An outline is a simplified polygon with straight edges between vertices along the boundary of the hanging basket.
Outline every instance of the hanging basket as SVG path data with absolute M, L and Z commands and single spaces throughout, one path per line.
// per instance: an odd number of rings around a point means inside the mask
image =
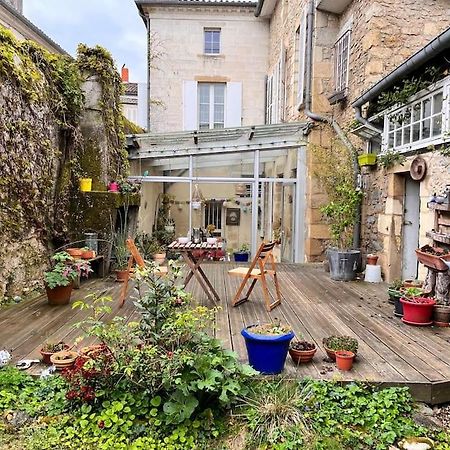
M 202 202 L 200 201 L 192 201 L 191 204 L 192 205 L 192 209 L 197 210 L 201 209 Z

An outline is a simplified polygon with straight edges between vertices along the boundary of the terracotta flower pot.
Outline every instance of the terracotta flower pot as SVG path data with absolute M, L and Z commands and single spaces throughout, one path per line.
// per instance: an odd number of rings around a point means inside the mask
M 69 368 L 73 366 L 78 356 L 78 352 L 64 350 L 60 352 L 54 353 L 50 358 L 51 363 L 55 366 L 57 370 L 61 370 Z
M 369 254 L 368 256 L 367 254 L 367 265 L 376 265 L 379 257 L 376 255 Z
M 352 369 L 355 354 L 352 352 L 341 350 L 335 352 L 337 368 L 342 371 L 348 371 Z
M 159 265 L 163 264 L 166 258 L 166 253 L 157 253 L 153 255 L 152 256 L 152 257 L 154 261 L 157 265 Z
M 96 254 L 94 250 L 86 250 L 81 254 L 82 259 L 91 259 L 95 258 Z
M 125 282 L 129 277 L 129 273 L 127 269 L 123 270 L 116 270 L 116 281 L 119 282 Z
M 69 248 L 65 250 L 69 255 L 75 258 L 81 258 L 84 251 L 82 250 L 84 249 L 76 248 Z
M 56 306 L 66 305 L 70 303 L 71 294 L 73 289 L 73 283 L 68 284 L 70 285 L 64 286 L 58 286 L 54 288 L 50 288 L 46 285 L 46 291 L 49 305 Z
M 40 353 L 42 357 L 42 362 L 49 365 L 52 364 L 51 361 L 51 356 L 58 352 L 49 352 L 43 351 L 41 348 Z M 66 344 L 64 344 L 64 350 L 68 350 L 69 348 L 70 347 Z
M 431 325 L 432 323 L 433 308 L 436 303 L 435 299 L 429 298 L 425 298 L 417 297 L 412 301 L 405 298 L 401 298 L 400 301 L 403 305 L 403 315 L 402 322 L 412 325 L 424 326 Z
M 311 362 L 317 350 L 317 347 L 311 350 L 296 350 L 291 348 L 289 349 L 289 353 L 292 359 L 295 364 L 302 364 Z

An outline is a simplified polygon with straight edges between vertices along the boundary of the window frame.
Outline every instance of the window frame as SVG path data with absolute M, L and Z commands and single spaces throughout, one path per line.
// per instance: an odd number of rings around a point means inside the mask
M 209 224 L 212 224 L 216 226 L 215 232 L 223 234 L 225 221 L 223 220 L 225 219 L 224 214 L 225 214 L 223 204 L 224 200 L 211 199 L 206 201 L 205 202 L 205 206 L 203 209 L 203 218 L 204 228 L 206 229 Z M 209 214 L 209 209 L 212 205 L 216 210 Z M 220 226 L 217 225 L 219 224 L 214 222 L 216 218 L 220 222 Z M 213 217 L 213 221 L 210 221 L 211 217 Z
M 439 145 L 450 141 L 450 75 L 442 80 L 412 96 L 407 103 L 401 106 L 397 105 L 388 109 L 383 111 L 384 121 L 382 152 L 394 150 L 402 153 L 423 148 L 432 145 Z M 397 116 L 410 109 L 410 118 L 409 123 L 402 121 L 398 127 L 392 119 Z M 434 119 L 440 117 L 441 121 L 441 133 L 433 135 L 433 129 Z M 434 111 L 434 98 L 440 94 L 442 95 L 442 106 L 439 112 Z M 425 121 L 429 121 L 429 137 L 422 138 Z M 420 117 L 414 121 L 413 110 L 415 105 L 420 105 Z M 419 137 L 415 142 L 413 139 L 414 125 L 419 124 Z M 424 113 L 424 103 L 429 100 L 430 102 L 430 114 L 425 116 Z M 405 135 L 404 130 L 410 127 L 409 134 L 409 142 L 404 143 Z M 401 145 L 396 145 L 396 141 L 399 131 L 401 134 Z M 394 122 L 394 127 L 389 126 Z
M 203 30 L 203 52 L 205 55 L 209 55 L 216 56 L 221 54 L 222 46 L 222 37 L 221 28 L 217 27 L 205 27 Z M 213 51 L 214 50 L 214 45 L 215 43 L 213 38 L 210 43 L 207 40 L 208 33 L 212 33 L 212 36 L 214 36 L 214 33 L 217 33 L 219 37 L 218 40 L 218 46 L 217 51 Z M 211 44 L 211 49 L 212 51 L 207 51 L 207 46 Z
M 344 93 L 347 94 L 349 83 L 350 52 L 351 44 L 351 37 L 352 31 L 350 27 L 345 27 L 333 47 L 334 51 L 334 94 Z M 345 67 L 345 72 L 341 71 Z
M 198 113 L 197 122 L 199 130 L 206 130 L 221 129 L 225 128 L 226 102 L 226 83 L 207 83 L 199 82 L 197 85 L 197 101 Z M 203 123 L 201 121 L 201 105 L 203 104 L 201 101 L 201 87 L 208 86 L 209 88 L 209 103 L 208 101 L 209 109 L 208 116 L 209 120 L 208 123 L 208 127 L 202 126 L 207 122 Z M 215 88 L 218 86 L 223 86 L 223 103 L 216 103 L 215 92 Z M 223 118 L 222 122 L 216 122 L 215 119 L 216 106 L 222 105 L 223 111 Z M 216 126 L 216 124 L 221 124 L 222 126 Z

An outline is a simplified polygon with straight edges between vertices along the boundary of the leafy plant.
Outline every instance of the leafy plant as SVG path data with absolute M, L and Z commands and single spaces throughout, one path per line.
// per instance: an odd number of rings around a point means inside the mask
M 404 155 L 397 151 L 393 149 L 382 153 L 377 156 L 378 164 L 385 169 L 388 169 L 398 164 L 403 166 L 406 159 Z
M 403 287 L 403 283 L 401 279 L 397 279 L 395 280 L 394 280 L 390 283 L 389 288 L 395 290 L 399 290 Z
M 363 195 L 361 191 L 356 187 L 354 179 L 352 155 L 344 146 L 333 142 L 332 146 L 328 147 L 315 146 L 311 146 L 316 160 L 316 168 L 314 174 L 325 191 L 328 197 L 328 202 L 320 208 L 321 211 L 329 225 L 331 242 L 333 246 L 343 249 L 351 247 L 352 242 L 354 225 L 357 218 L 356 213 Z
M 76 279 L 79 275 L 86 275 L 92 271 L 89 261 L 78 261 L 73 258 L 66 252 L 57 252 L 51 257 L 53 266 L 52 264 L 51 270 L 44 272 L 44 278 L 45 284 L 51 289 L 61 286 L 67 286 Z
M 114 235 L 113 241 L 113 245 L 115 261 L 115 266 L 117 270 L 123 270 L 127 269 L 129 256 L 129 252 L 126 243 L 127 236 L 126 233 L 119 232 Z
M 423 289 L 415 287 L 408 287 L 410 288 L 405 288 L 403 291 L 403 296 L 409 299 L 420 296 L 423 294 Z
M 237 252 L 240 253 L 249 253 L 250 251 L 250 247 L 248 243 L 243 243 L 240 248 L 239 248 Z
M 349 336 L 341 336 L 333 335 L 323 339 L 323 345 L 329 349 L 334 351 L 343 350 L 350 351 L 356 354 L 358 349 L 358 343 L 357 339 Z

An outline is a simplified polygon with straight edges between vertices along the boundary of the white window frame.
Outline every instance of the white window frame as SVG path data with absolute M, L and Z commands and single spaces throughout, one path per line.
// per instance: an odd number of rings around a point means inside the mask
M 204 29 L 203 50 L 205 55 L 220 55 L 221 53 L 221 46 L 222 42 L 221 41 L 222 37 L 221 28 L 209 27 L 205 27 Z M 208 33 L 217 33 L 219 37 L 219 39 L 217 51 L 207 51 L 207 40 Z M 208 42 L 209 45 L 211 45 L 211 49 L 214 50 L 214 39 L 210 42 Z
M 349 76 L 349 61 L 350 57 L 351 35 L 351 28 L 347 28 L 340 36 L 334 46 L 334 93 L 346 92 L 348 88 Z
M 297 80 L 297 102 L 299 106 L 304 104 L 304 100 L 305 78 L 305 74 L 306 42 L 306 29 L 307 25 L 306 20 L 306 11 L 303 11 L 300 25 L 296 32 L 296 41 L 297 69 L 298 73 Z
M 432 145 L 439 145 L 450 141 L 450 76 L 449 76 L 411 97 L 407 105 L 395 106 L 384 111 L 384 124 L 382 150 L 384 152 L 391 150 L 402 152 L 406 152 L 423 148 Z M 438 118 L 441 115 L 442 128 L 441 133 L 434 136 L 432 135 L 434 119 Z M 442 107 L 441 111 L 434 111 L 434 99 L 438 94 L 442 94 Z M 424 123 L 429 120 L 430 124 L 430 137 L 422 138 Z M 414 125 L 419 125 L 419 139 L 413 142 L 413 129 Z M 430 116 L 424 116 L 424 102 L 430 101 Z M 412 114 L 415 105 L 420 108 L 420 117 L 416 120 Z M 409 142 L 405 143 L 405 137 L 409 131 Z M 402 121 L 395 121 L 396 117 L 400 117 Z M 401 141 L 400 145 L 397 145 L 399 137 Z
M 268 76 L 266 94 L 266 124 L 272 124 L 284 122 L 286 99 L 285 64 L 286 56 L 286 52 L 282 44 L 279 58 L 270 76 Z
M 200 83 L 200 81 L 197 85 L 197 89 L 198 119 L 197 117 L 198 127 L 199 130 L 210 129 L 220 129 L 225 128 L 226 101 L 226 83 Z M 209 86 L 209 128 L 201 127 L 200 114 L 201 114 L 200 101 L 200 92 L 201 86 Z M 223 99 L 224 97 L 223 110 L 223 122 L 215 122 L 215 109 L 219 104 L 215 104 L 215 94 L 214 96 L 215 86 L 223 86 L 224 92 Z M 221 124 L 223 125 L 215 127 L 216 123 Z
M 274 79 L 273 75 L 271 75 L 267 77 L 266 91 L 266 124 L 271 124 L 273 119 L 274 106 L 273 99 L 274 101 L 273 95 Z
M 206 201 L 204 210 L 203 215 L 203 222 L 205 225 L 205 229 L 210 223 L 216 226 L 214 232 L 218 232 L 222 233 L 224 229 L 224 210 L 223 206 L 224 200 L 216 200 L 212 199 Z M 212 215 L 215 218 L 212 220 L 207 220 L 208 210 L 212 205 L 214 208 Z M 217 220 L 220 220 L 220 226 L 219 228 Z

